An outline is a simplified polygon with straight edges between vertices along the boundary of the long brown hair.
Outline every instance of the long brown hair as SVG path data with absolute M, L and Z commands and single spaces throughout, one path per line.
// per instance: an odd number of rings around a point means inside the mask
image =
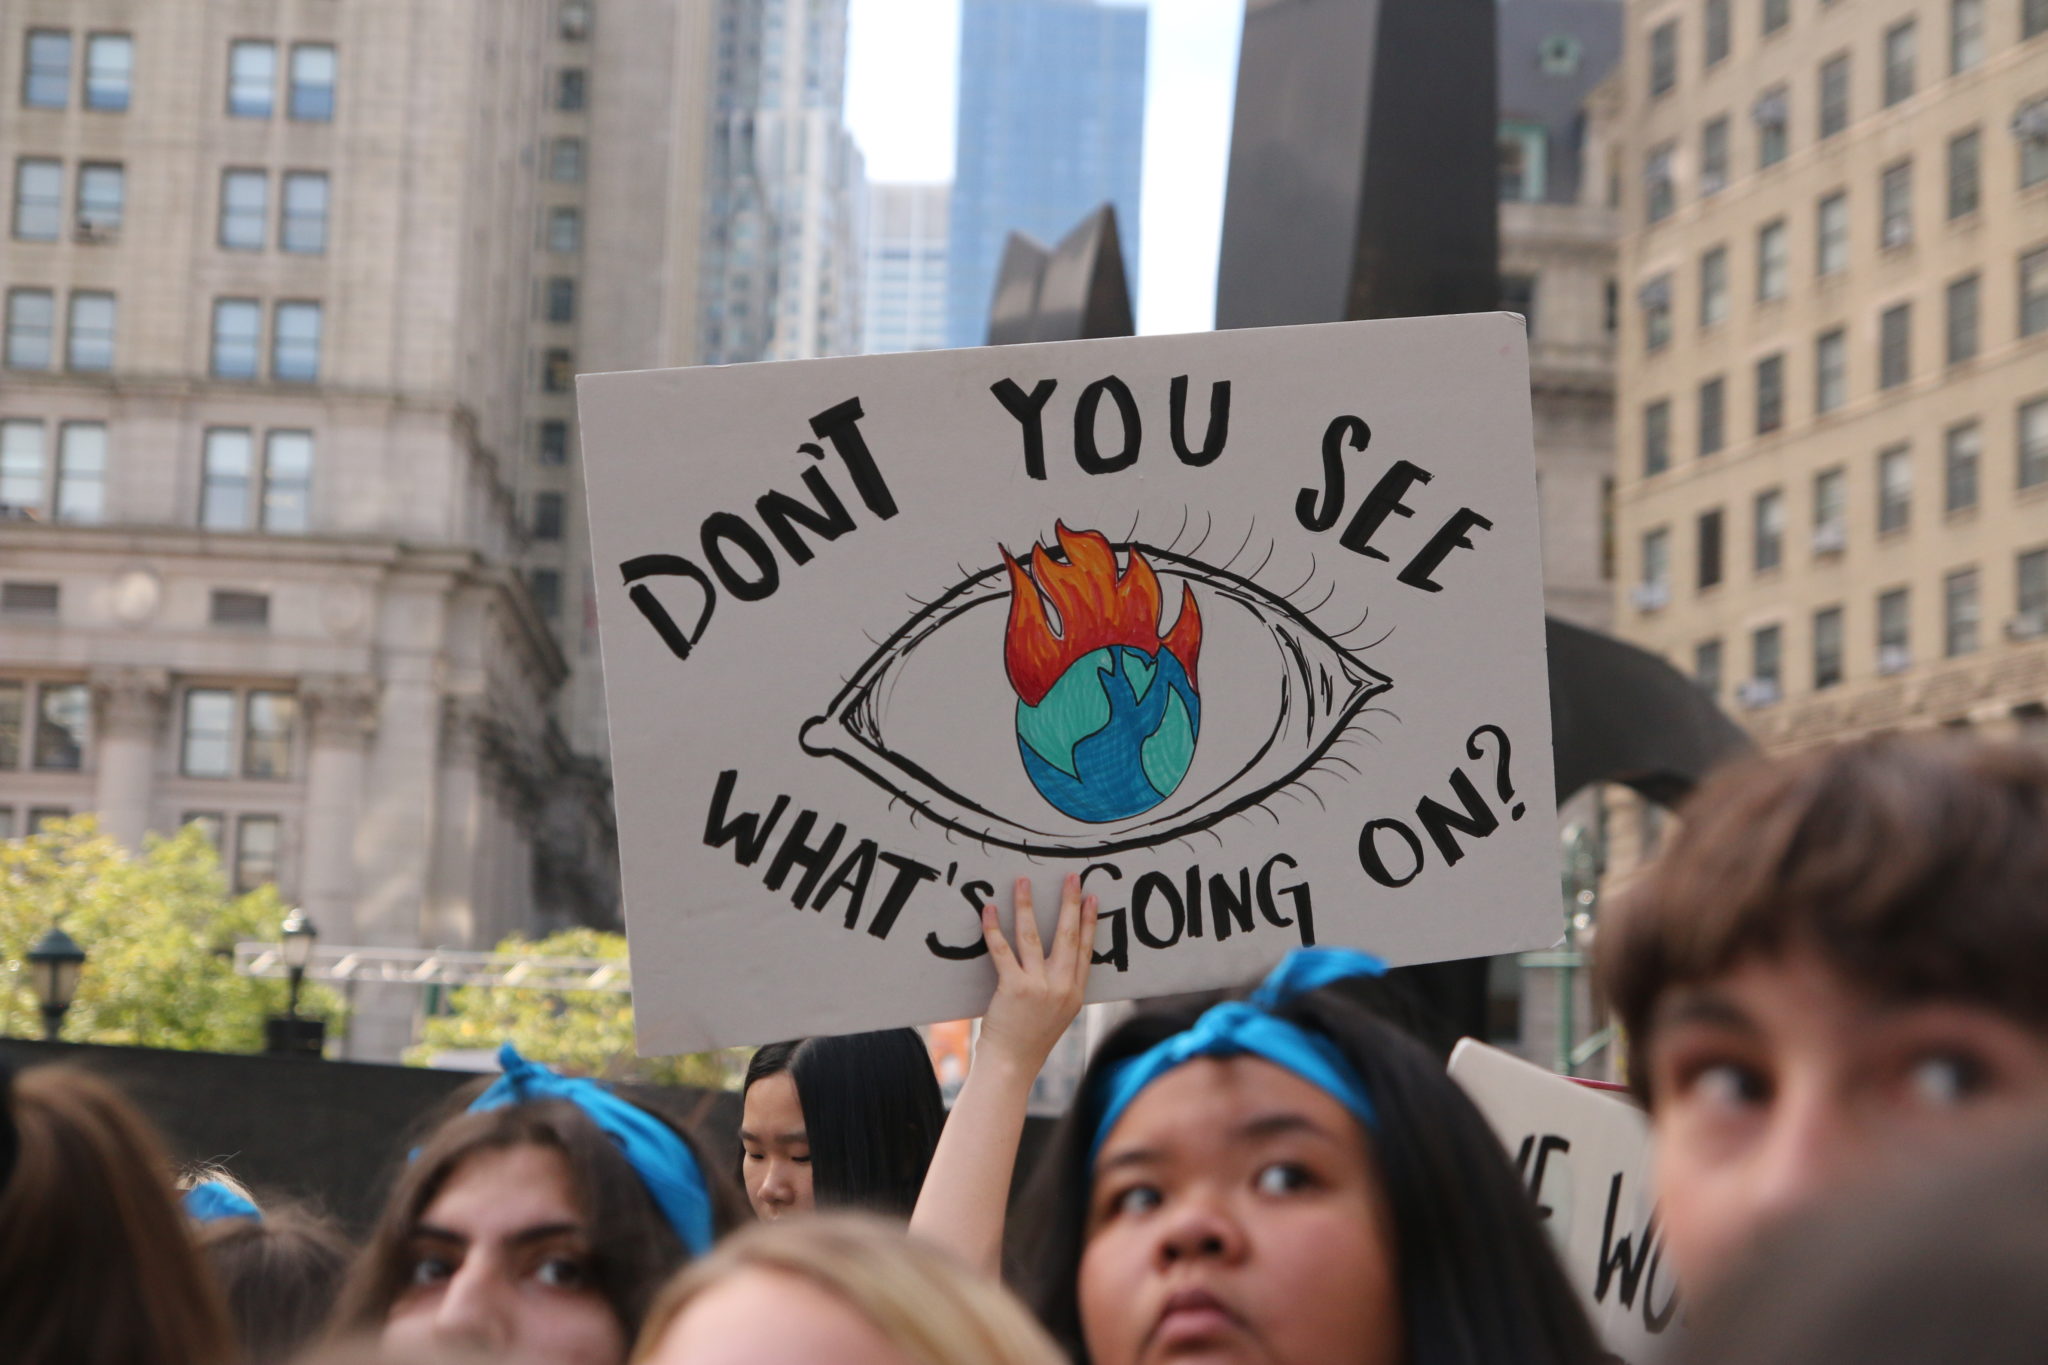
M 224 1292 L 245 1365 L 282 1365 L 321 1333 L 332 1310 L 353 1251 L 336 1225 L 304 1209 L 271 1205 L 260 1220 L 226 1217 L 200 1227 L 196 1239 Z
M 377 1222 L 343 1286 L 334 1321 L 341 1332 L 378 1332 L 410 1282 L 409 1241 L 422 1216 L 462 1165 L 479 1154 L 531 1145 L 562 1153 L 592 1249 L 591 1283 L 612 1309 L 629 1341 L 637 1332 L 653 1294 L 667 1276 L 686 1260 L 687 1253 L 617 1146 L 582 1111 L 566 1101 L 548 1099 L 455 1116 L 437 1128 L 399 1174 Z M 734 1196 L 722 1196 L 722 1182 L 711 1182 L 715 1225 L 721 1233 L 735 1221 Z M 699 1170 L 711 1169 L 698 1151 Z
M 202 1263 L 171 1193 L 171 1163 L 159 1140 L 139 1114 L 105 1081 L 68 1067 L 46 1066 L 25 1071 L 15 1080 L 10 1113 L 20 1141 L 15 1168 L 0 1193 L 0 1339 L 12 1365 L 231 1365 L 235 1352 L 222 1298 Z

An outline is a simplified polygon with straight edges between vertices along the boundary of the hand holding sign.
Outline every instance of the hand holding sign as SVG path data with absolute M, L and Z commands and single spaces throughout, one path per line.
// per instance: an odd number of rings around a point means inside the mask
M 1043 948 L 1034 912 L 1032 887 L 1028 878 L 1017 878 L 1014 894 L 1014 950 L 1003 934 L 997 908 L 991 903 L 982 910 L 983 934 L 998 976 L 995 995 L 983 1020 L 975 1060 L 978 1067 L 985 1058 L 1024 1071 L 1026 1089 L 1083 1005 L 1097 917 L 1097 897 L 1082 894 L 1077 874 L 1065 878 L 1053 946 L 1048 954 Z

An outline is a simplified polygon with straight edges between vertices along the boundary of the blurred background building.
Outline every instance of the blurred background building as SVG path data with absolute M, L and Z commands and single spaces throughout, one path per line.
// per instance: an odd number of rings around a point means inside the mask
M 947 346 L 977 346 L 986 340 L 989 309 L 1005 239 L 1014 230 L 1052 244 L 1106 200 L 1116 207 L 1126 276 L 1134 299 L 1139 289 L 1140 194 L 1143 154 L 1148 16 L 1143 8 L 1084 0 L 962 0 L 955 168 L 950 205 Z
M 869 186 L 865 299 L 865 353 L 890 353 L 945 347 L 948 267 L 948 212 L 951 184 L 875 184 Z

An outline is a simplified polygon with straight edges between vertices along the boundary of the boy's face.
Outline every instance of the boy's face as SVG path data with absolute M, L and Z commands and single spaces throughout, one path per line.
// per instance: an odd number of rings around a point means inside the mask
M 1927 1171 L 1953 1150 L 2048 1104 L 2048 1035 L 1984 1006 L 1956 1002 L 1892 1003 L 1856 986 L 1812 950 L 1794 949 L 1778 957 L 1748 959 L 1712 982 L 1673 988 L 1657 1005 L 1646 1064 L 1653 1094 L 1657 1193 L 1668 1249 L 1681 1279 L 1698 1290 L 1721 1277 L 1765 1225 L 1863 1176 L 1914 1167 Z

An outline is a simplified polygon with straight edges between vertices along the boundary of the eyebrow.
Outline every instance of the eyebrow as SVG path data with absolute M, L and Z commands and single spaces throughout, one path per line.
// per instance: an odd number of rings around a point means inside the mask
M 580 1223 L 569 1221 L 557 1221 L 522 1228 L 506 1239 L 511 1245 L 522 1246 L 566 1236 L 583 1237 L 586 1231 Z M 410 1234 L 410 1239 L 444 1241 L 467 1246 L 473 1239 L 467 1235 L 436 1225 L 422 1223 L 416 1225 Z
M 788 1130 L 765 1138 L 742 1125 L 738 1134 L 741 1140 L 767 1144 L 808 1144 L 807 1129 Z

